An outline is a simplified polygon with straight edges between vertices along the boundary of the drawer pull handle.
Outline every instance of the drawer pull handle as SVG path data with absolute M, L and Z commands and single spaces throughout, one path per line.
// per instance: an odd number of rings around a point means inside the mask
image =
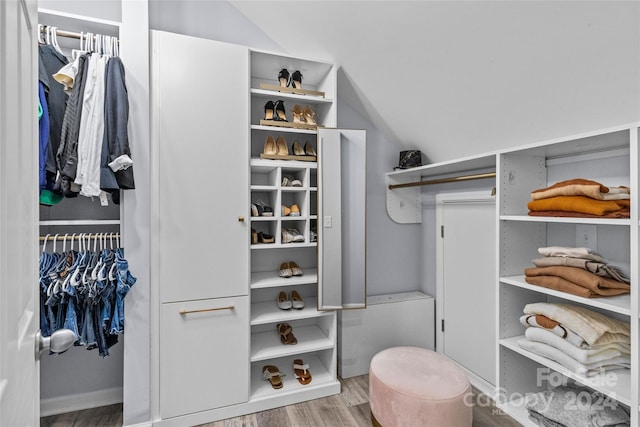
M 178 313 L 181 315 L 185 315 L 187 314 L 198 313 L 207 312 L 225 310 L 231 310 L 235 309 L 235 305 L 230 305 L 228 306 L 216 308 L 212 308 L 196 310 L 182 310 Z

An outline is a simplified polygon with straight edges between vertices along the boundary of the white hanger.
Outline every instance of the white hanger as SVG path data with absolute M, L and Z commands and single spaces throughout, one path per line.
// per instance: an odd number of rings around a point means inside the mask
M 76 234 L 77 233 L 73 233 L 71 239 L 71 247 L 70 251 L 73 252 L 74 248 L 74 242 Z
M 44 239 L 42 251 L 42 253 L 45 253 L 46 245 L 47 242 L 49 237 L 50 237 L 50 234 L 47 234 Z
M 60 234 L 55 234 L 53 240 L 53 251 L 55 254 L 56 250 L 56 247 L 57 239 L 59 235 Z
M 65 253 L 66 253 L 66 245 L 68 234 L 69 233 L 65 233 L 63 240 L 63 248 L 62 252 Z
M 45 26 L 41 24 L 38 24 L 38 43 L 41 44 L 45 44 L 45 40 L 43 34 L 43 33 L 45 30 Z
M 57 34 L 57 27 L 51 27 L 53 28 L 52 33 L 52 40 L 54 49 L 59 53 L 64 56 L 63 52 L 58 43 Z

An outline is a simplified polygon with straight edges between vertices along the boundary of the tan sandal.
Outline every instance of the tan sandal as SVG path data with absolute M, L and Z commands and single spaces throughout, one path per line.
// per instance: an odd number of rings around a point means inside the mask
M 293 366 L 294 374 L 295 378 L 301 383 L 299 384 L 305 385 L 311 383 L 312 377 L 309 371 L 309 366 L 302 361 L 302 359 L 295 359 L 293 362 Z
M 292 331 L 292 327 L 287 323 L 277 323 L 277 329 L 281 339 L 282 344 L 293 345 L 297 344 L 297 338 L 293 335 Z
M 281 374 L 276 366 L 272 365 L 264 365 L 263 368 L 263 380 L 268 380 L 274 389 L 279 389 L 283 387 L 282 379 L 281 378 L 285 374 Z

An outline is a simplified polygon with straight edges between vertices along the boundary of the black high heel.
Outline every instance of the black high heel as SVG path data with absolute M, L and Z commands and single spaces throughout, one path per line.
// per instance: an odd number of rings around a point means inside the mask
M 279 72 L 278 77 L 281 87 L 286 87 L 289 85 L 290 79 L 289 81 L 290 75 L 287 69 L 283 69 Z
M 301 89 L 302 75 L 297 69 L 291 76 L 291 86 L 292 86 L 296 89 Z
M 287 121 L 284 105 L 284 102 L 281 100 L 277 100 L 274 105 L 275 117 L 273 120 L 282 121 Z
M 265 105 L 264 109 L 265 111 L 265 116 L 264 120 L 277 120 L 274 115 L 275 107 L 273 101 L 268 101 Z

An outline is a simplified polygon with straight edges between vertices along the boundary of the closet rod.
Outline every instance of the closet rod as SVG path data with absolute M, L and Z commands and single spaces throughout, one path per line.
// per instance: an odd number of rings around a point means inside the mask
M 73 32 L 64 30 L 56 29 L 56 35 L 63 37 L 69 38 L 80 39 L 82 35 L 80 34 L 82 33 Z M 49 26 L 43 25 L 40 27 L 42 33 L 46 33 L 46 28 Z M 93 38 L 95 39 L 96 35 L 94 34 Z M 118 43 L 120 42 L 118 38 Z
M 492 178 L 496 177 L 496 172 L 491 172 L 489 173 L 478 174 L 472 175 L 467 175 L 455 177 L 445 178 L 426 181 L 417 181 L 408 183 L 398 184 L 390 184 L 387 189 L 391 190 L 401 188 L 413 187 L 427 185 L 446 183 L 458 182 L 481 179 Z
M 55 234 L 50 234 L 47 236 L 40 236 L 38 240 L 42 242 L 46 239 L 48 241 L 53 241 L 56 235 L 58 241 L 64 241 L 66 235 L 66 239 L 72 239 L 79 240 L 82 238 L 86 239 L 109 238 L 120 238 L 120 233 L 116 233 L 104 232 L 106 233 L 86 234 L 76 233 L 73 235 L 68 235 L 67 233 L 63 234 L 59 233 Z

